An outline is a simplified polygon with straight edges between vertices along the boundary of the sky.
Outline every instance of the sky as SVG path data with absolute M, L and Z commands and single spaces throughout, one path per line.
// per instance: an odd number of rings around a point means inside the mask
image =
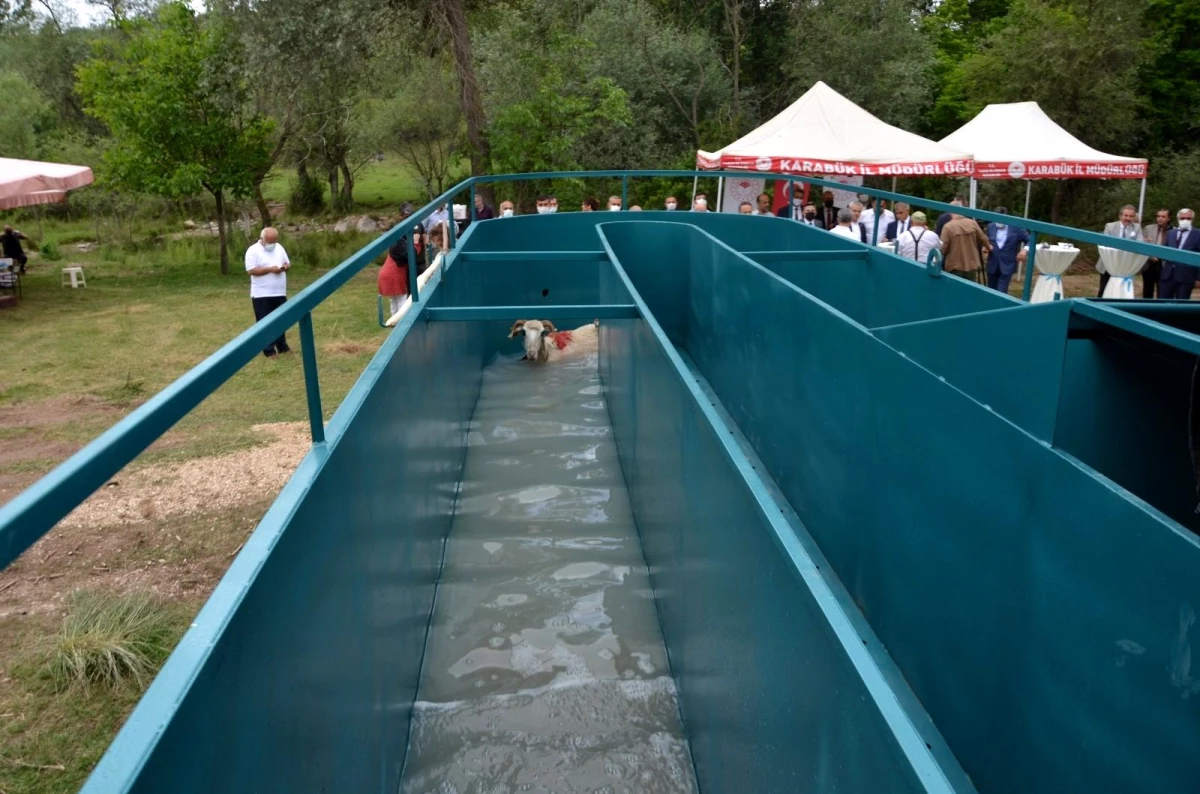
M 103 7 L 90 5 L 84 0 L 62 0 L 62 4 L 68 7 L 75 16 L 75 23 L 79 25 L 88 26 L 103 22 L 107 17 L 107 12 Z M 189 0 L 191 6 L 198 11 L 203 10 L 203 0 Z M 35 11 L 38 7 L 37 3 L 34 3 Z

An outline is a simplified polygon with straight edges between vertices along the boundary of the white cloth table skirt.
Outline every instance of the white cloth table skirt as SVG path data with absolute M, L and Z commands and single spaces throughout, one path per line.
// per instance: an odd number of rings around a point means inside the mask
M 1031 303 L 1049 302 L 1063 298 L 1063 286 L 1061 276 L 1068 268 L 1079 254 L 1079 249 L 1072 247 L 1053 246 L 1046 248 L 1039 248 L 1036 253 L 1035 266 L 1039 272 L 1039 276 L 1030 299 Z
M 1100 259 L 1110 278 L 1102 296 L 1106 299 L 1135 299 L 1133 277 L 1140 272 L 1148 259 L 1148 256 L 1118 249 L 1101 246 L 1098 248 Z

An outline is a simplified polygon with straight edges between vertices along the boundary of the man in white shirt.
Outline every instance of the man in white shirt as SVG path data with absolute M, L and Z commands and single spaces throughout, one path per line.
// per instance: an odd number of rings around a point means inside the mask
M 771 197 L 765 192 L 759 194 L 756 199 L 756 208 L 752 214 L 756 215 L 767 216 L 774 215 L 771 209 Z
M 839 210 L 836 217 L 838 222 L 836 226 L 829 231 L 833 234 L 844 237 L 861 243 L 861 235 L 859 229 L 852 227 L 853 219 L 853 214 L 850 209 L 844 208 Z
M 911 215 L 911 225 L 909 229 L 899 235 L 897 241 L 897 254 L 904 258 L 913 260 L 923 265 L 927 263 L 930 250 L 941 249 L 941 243 L 938 235 L 927 227 L 926 215 L 922 212 L 916 212 Z
M 868 198 L 861 216 L 861 220 L 865 233 L 867 243 L 871 243 L 875 240 L 874 235 L 875 221 L 874 198 Z M 879 220 L 880 224 L 879 231 L 879 241 L 883 240 L 886 230 L 891 223 L 895 221 L 895 216 L 886 206 L 886 202 L 880 201 L 880 207 Z
M 449 222 L 449 213 L 446 204 L 443 203 L 433 212 L 429 215 L 426 221 L 426 226 L 432 229 L 443 223 Z
M 852 214 L 851 223 L 852 229 L 858 232 L 860 242 L 867 243 L 869 240 L 865 227 L 861 221 L 863 210 L 863 205 L 856 201 L 849 204 L 848 208 Z
M 256 321 L 262 320 L 285 303 L 287 294 L 286 273 L 291 265 L 285 250 L 278 242 L 278 231 L 272 227 L 266 227 L 261 231 L 259 240 L 248 248 L 245 257 L 245 267 L 251 279 L 251 295 Z M 263 354 L 270 359 L 278 353 L 289 353 L 289 349 L 284 333 L 263 349 Z

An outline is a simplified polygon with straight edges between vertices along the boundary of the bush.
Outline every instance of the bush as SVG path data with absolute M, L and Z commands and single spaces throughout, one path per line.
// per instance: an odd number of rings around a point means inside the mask
M 294 184 L 288 202 L 289 213 L 300 215 L 316 215 L 322 213 L 325 207 L 325 186 L 320 180 L 310 175 L 300 175 Z
M 58 261 L 62 259 L 62 254 L 57 244 L 53 242 L 47 241 L 41 245 L 40 250 L 42 257 L 48 261 Z
M 132 682 L 144 687 L 168 656 L 178 636 L 176 615 L 167 607 L 145 595 L 118 596 L 78 589 L 70 596 L 66 615 L 51 654 L 49 672 L 55 687 L 61 691 L 79 686 L 103 685 L 108 686 Z

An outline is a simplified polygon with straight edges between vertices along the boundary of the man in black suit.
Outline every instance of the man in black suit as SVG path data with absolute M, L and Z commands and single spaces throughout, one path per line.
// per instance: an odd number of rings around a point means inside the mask
M 818 215 L 825 229 L 831 230 L 838 225 L 837 215 L 841 208 L 834 206 L 834 195 L 832 191 L 825 190 L 822 197 L 823 203 Z
M 817 208 L 813 202 L 807 202 L 803 208 L 803 218 L 799 221 L 806 225 L 821 229 L 825 229 L 824 223 L 818 216 Z
M 803 189 L 800 184 L 801 183 L 793 182 L 789 185 L 790 195 L 790 199 L 788 203 L 776 210 L 775 215 L 781 218 L 787 218 L 795 220 L 802 220 L 803 216 Z
M 899 237 L 899 235 L 911 228 L 910 207 L 907 203 L 897 202 L 894 208 L 894 212 L 896 220 L 889 223 L 886 228 L 883 236 L 880 242 L 895 242 Z
M 1189 299 L 1200 272 L 1197 267 L 1173 262 L 1163 259 L 1159 289 L 1160 299 Z M 1192 228 L 1194 214 L 1191 209 L 1183 208 L 1177 212 L 1177 226 L 1167 232 L 1166 247 L 1200 253 L 1200 232 Z

